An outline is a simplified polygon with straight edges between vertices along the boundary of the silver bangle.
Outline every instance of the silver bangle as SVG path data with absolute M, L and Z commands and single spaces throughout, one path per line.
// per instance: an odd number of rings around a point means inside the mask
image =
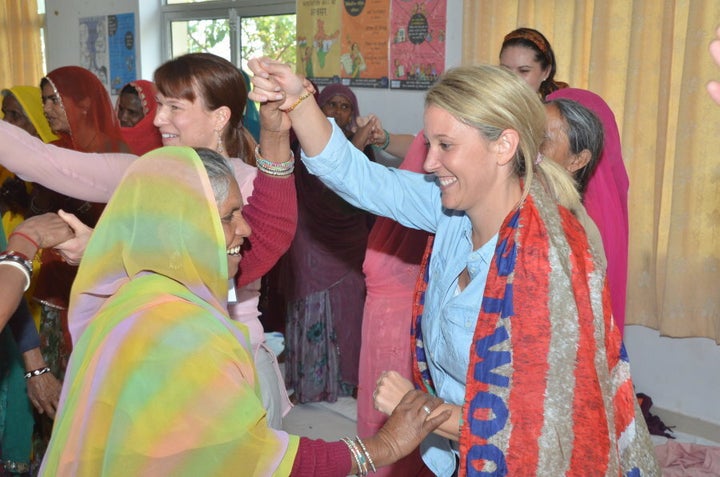
M 26 281 L 23 291 L 27 291 L 29 288 L 31 280 L 30 274 L 25 266 L 18 262 L 8 259 L 0 259 L 0 265 L 5 265 L 10 266 L 19 270 L 24 274 Z
M 355 436 L 355 440 L 359 445 L 367 460 L 373 473 L 376 473 L 376 468 L 372 459 L 366 447 L 363 442 L 359 437 L 360 436 Z
M 0 253 L 0 261 L 10 261 L 15 262 L 25 267 L 28 273 L 32 275 L 33 268 L 33 264 L 32 259 L 21 253 L 11 250 L 7 250 Z
M 352 439 L 345 437 L 341 439 L 348 447 L 355 461 L 358 468 L 358 475 L 361 477 L 367 476 L 368 472 L 367 466 L 365 463 L 365 459 L 355 444 Z

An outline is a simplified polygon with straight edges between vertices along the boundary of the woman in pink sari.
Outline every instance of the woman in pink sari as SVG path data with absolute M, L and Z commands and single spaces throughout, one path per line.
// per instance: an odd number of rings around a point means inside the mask
M 370 233 L 363 268 L 367 292 L 364 305 L 360 354 L 358 398 L 358 434 L 363 437 L 375 434 L 387 420 L 387 416 L 373 407 L 373 392 L 377 381 L 383 372 L 390 366 L 409 380 L 412 376 L 412 362 L 410 340 L 413 294 L 420 268 L 420 264 L 429 234 L 425 231 L 407 228 L 386 217 L 378 217 Z M 376 476 L 408 477 L 432 474 L 422 461 L 419 451 L 415 451 L 396 463 L 377 470 Z M 419 131 L 410 146 L 400 168 L 420 173 L 427 151 L 423 132 Z
M 583 194 L 583 203 L 589 215 L 598 227 L 607 259 L 607 275 L 610 289 L 613 317 L 622 334 L 624 328 L 627 280 L 629 227 L 628 222 L 628 198 L 629 180 L 623 160 L 619 133 L 614 114 L 605 101 L 598 95 L 590 91 L 576 88 L 563 88 L 552 93 L 545 99 L 550 100 L 564 98 L 576 101 L 595 113 L 602 123 L 604 131 L 604 141 L 603 150 L 594 173 L 590 178 Z

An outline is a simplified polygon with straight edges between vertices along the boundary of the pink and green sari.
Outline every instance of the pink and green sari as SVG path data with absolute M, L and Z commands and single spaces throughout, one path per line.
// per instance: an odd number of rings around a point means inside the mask
M 227 263 L 225 240 L 209 180 L 196 153 L 191 148 L 161 148 L 138 159 L 128 170 L 100 220 L 85 253 L 71 296 L 69 324 L 74 344 L 53 433 L 40 475 L 55 476 L 97 476 L 112 475 L 157 476 L 289 475 L 299 440 L 267 426 L 245 327 L 230 320 L 226 311 Z

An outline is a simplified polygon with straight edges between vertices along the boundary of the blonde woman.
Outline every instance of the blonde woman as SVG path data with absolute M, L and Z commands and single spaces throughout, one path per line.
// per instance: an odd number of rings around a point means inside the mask
M 285 65 L 265 58 L 249 62 L 255 76 L 252 98 L 264 103 L 262 117 L 273 125 L 292 126 L 303 148 L 303 159 L 309 170 L 353 205 L 435 234 L 434 244 L 424 263 L 423 283 L 418 288 L 413 342 L 416 346 L 414 384 L 390 371 L 379 379 L 375 394 L 375 407 L 388 414 L 414 386 L 446 400 L 440 408 L 452 414 L 421 446 L 422 458 L 436 475 L 551 475 L 595 473 L 601 475 L 657 475 L 657 466 L 646 426 L 637 410 L 627 360 L 618 330 L 612 324 L 602 247 L 596 230 L 585 213 L 571 178 L 558 164 L 543 159 L 538 150 L 544 135 L 545 111 L 536 93 L 521 79 L 500 67 L 480 66 L 451 69 L 427 92 L 423 128 L 428 150 L 422 174 L 388 168 L 367 161 L 324 116 L 302 80 Z

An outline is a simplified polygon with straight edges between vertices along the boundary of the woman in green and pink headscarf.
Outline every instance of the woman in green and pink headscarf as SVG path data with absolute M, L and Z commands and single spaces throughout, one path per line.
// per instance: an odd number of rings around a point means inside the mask
M 251 231 L 242 216 L 242 197 L 229 165 L 216 153 L 208 150 L 176 147 L 155 150 L 132 163 L 94 231 L 72 290 L 69 323 L 74 346 L 50 443 L 40 473 L 47 476 L 104 475 L 243 476 L 316 474 L 344 476 L 358 471 L 360 464 L 348 443 L 314 441 L 269 428 L 251 353 L 247 327 L 230 319 L 227 310 L 227 280 L 234 275 L 241 259 L 240 247 Z M 376 466 L 388 464 L 413 449 L 447 414 L 431 420 L 423 407 L 435 408 L 441 400 L 412 393 L 378 436 L 363 440 Z

